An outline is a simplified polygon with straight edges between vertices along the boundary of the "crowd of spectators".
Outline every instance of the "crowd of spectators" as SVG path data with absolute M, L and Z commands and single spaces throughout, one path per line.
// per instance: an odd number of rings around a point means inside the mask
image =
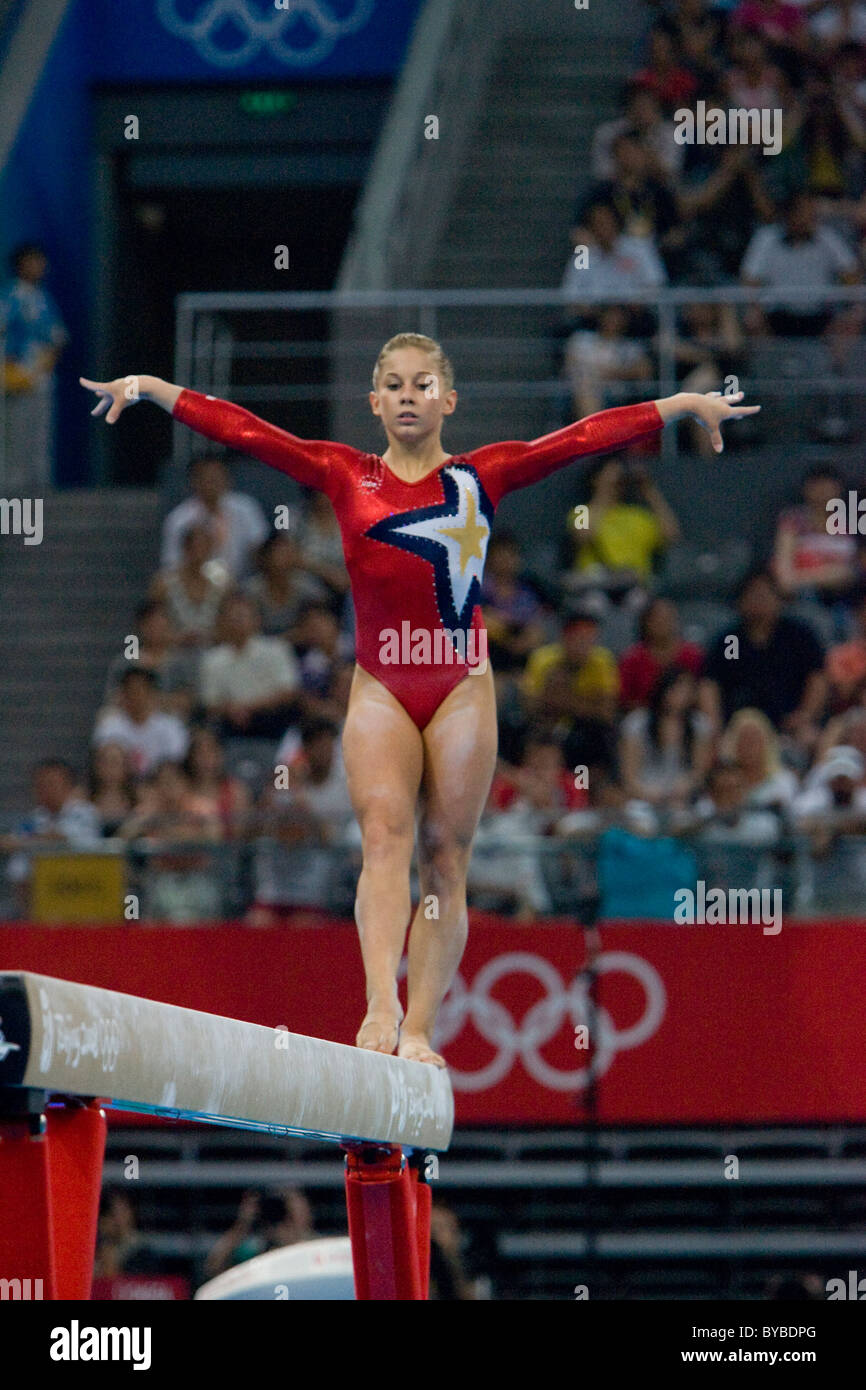
M 665 554 L 680 538 L 680 525 L 640 454 L 594 461 L 583 473 L 586 498 L 562 519 L 562 564 L 554 583 L 530 571 L 516 534 L 496 528 L 481 594 L 497 691 L 501 756 L 482 822 L 470 882 L 474 898 L 528 919 L 554 905 L 536 837 L 574 845 L 593 840 L 612 827 L 643 838 L 685 837 L 698 842 L 780 846 L 799 832 L 825 854 L 839 835 L 866 829 L 866 559 L 856 538 L 831 534 L 827 506 L 847 495 L 848 483 L 832 466 L 814 466 L 803 479 L 801 501 L 780 511 L 764 565 L 745 572 L 714 630 L 684 633 L 678 603 L 664 594 Z M 146 915 L 177 921 L 220 916 L 225 886 L 215 868 L 220 845 L 249 846 L 248 921 L 267 924 L 299 908 L 328 905 L 339 863 L 353 873 L 359 844 L 339 744 L 353 667 L 352 620 L 344 570 L 333 540 L 337 528 L 318 497 L 293 515 L 290 532 L 268 532 L 256 501 L 232 492 L 226 462 L 209 454 L 191 466 L 191 497 L 165 519 L 164 565 L 150 582 L 132 627 L 137 643 L 110 663 L 84 782 L 63 762 L 42 763 L 34 776 L 34 812 L 1 846 L 9 855 L 6 876 L 25 888 L 35 845 L 49 841 L 89 847 L 109 838 L 129 843 L 146 864 Z
M 659 336 L 655 315 L 628 295 L 665 285 L 707 287 L 734 285 L 780 290 L 776 299 L 734 307 L 696 304 L 679 309 L 674 352 L 685 390 L 715 389 L 743 368 L 749 347 L 772 338 L 820 339 L 826 349 L 828 374 L 845 375 L 852 342 L 863 333 L 864 306 L 828 303 L 822 289 L 861 283 L 866 245 L 866 6 L 854 0 L 656 0 L 616 117 L 599 124 L 592 137 L 589 186 L 580 191 L 568 231 L 571 252 L 561 281 L 570 298 L 564 359 L 576 416 L 641 395 L 640 383 L 657 376 Z M 702 129 L 690 133 L 682 113 L 724 113 L 716 135 Z M 845 421 L 836 403 L 820 423 L 827 437 L 844 437 Z M 754 114 L 742 131 L 727 117 L 733 112 Z M 616 305 L 600 306 L 591 295 L 615 295 Z M 809 293 L 786 296 L 792 285 Z

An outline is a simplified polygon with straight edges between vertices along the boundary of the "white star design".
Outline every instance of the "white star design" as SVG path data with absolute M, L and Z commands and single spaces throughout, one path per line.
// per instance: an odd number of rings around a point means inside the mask
M 476 578 L 480 586 L 490 532 L 490 527 L 483 513 L 477 478 L 469 471 L 456 467 L 449 467 L 443 470 L 454 480 L 458 490 L 457 510 L 449 514 L 410 522 L 394 527 L 394 531 L 430 540 L 443 547 L 446 553 L 449 578 L 456 612 L 462 614 L 472 583 Z

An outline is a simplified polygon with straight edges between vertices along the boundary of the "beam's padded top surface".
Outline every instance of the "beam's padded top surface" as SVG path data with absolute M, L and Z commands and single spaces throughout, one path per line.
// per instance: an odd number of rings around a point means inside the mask
M 115 1106 L 333 1140 L 354 1139 L 443 1150 L 448 1146 L 453 1125 L 453 1098 L 447 1072 L 432 1066 L 112 991 L 25 972 L 0 973 L 0 1084 L 107 1099 Z

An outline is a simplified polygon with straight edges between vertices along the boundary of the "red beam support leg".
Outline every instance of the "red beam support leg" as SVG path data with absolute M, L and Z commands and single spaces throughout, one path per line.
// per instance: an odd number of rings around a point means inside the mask
M 417 1173 L 404 1158 L 400 1147 L 361 1145 L 346 1148 L 346 1193 L 349 1231 L 352 1249 L 357 1300 L 421 1301 L 426 1297 L 422 1265 L 429 1266 L 429 1243 L 425 1254 L 419 1259 L 418 1234 Z
M 12 1280 L 13 1297 L 71 1300 L 87 1300 L 90 1296 L 107 1121 L 97 1103 L 62 1097 L 46 1105 L 42 1093 L 0 1091 L 0 1279 Z
M 429 1299 L 431 1221 L 432 1201 L 432 1190 L 429 1184 L 425 1181 L 421 1167 L 425 1155 L 419 1154 L 417 1167 L 412 1166 L 416 1176 L 416 1239 L 423 1300 Z

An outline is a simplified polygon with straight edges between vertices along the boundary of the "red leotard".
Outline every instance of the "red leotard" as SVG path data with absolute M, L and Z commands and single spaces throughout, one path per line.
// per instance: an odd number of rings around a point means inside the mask
M 486 650 L 478 601 L 483 567 L 495 509 L 506 492 L 536 482 L 576 458 L 622 448 L 658 431 L 664 424 L 654 402 L 605 410 L 531 442 L 512 441 L 495 443 L 449 459 L 412 484 L 397 477 L 380 457 L 343 444 L 300 439 L 233 404 L 184 389 L 174 407 L 174 417 L 202 434 L 283 471 L 302 484 L 323 490 L 332 502 L 339 522 L 356 613 L 356 657 L 359 665 L 386 686 L 422 730 L 446 696 L 475 665 L 483 665 Z

